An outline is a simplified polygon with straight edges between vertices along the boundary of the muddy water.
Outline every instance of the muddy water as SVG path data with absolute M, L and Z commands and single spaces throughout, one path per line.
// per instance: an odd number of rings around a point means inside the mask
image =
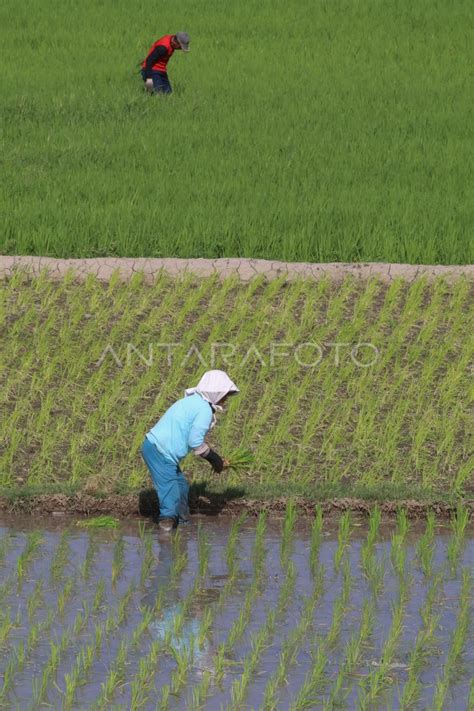
M 372 630 L 364 641 L 354 669 L 343 677 L 341 707 L 356 709 L 364 681 L 380 667 L 400 588 L 400 578 L 391 561 L 392 524 L 382 526 L 375 548 L 377 560 L 383 565 L 383 582 L 377 595 L 361 567 L 361 551 L 367 532 L 365 522 L 353 520 L 351 536 L 338 570 L 335 563 L 338 546 L 337 522 L 325 524 L 319 549 L 320 572 L 315 577 L 310 570 L 310 524 L 296 525 L 287 561 L 281 558 L 281 521 L 267 520 L 264 553 L 257 571 L 254 559 L 255 520 L 247 520 L 241 526 L 236 550 L 238 571 L 230 587 L 225 588 L 229 573 L 226 561 L 226 547 L 231 521 L 217 517 L 193 517 L 191 525 L 181 528 L 179 546 L 173 545 L 173 534 L 162 534 L 148 521 L 145 536 L 140 535 L 138 520 L 121 524 L 118 530 L 84 530 L 68 517 L 22 520 L 0 517 L 0 698 L 5 708 L 106 709 L 199 708 L 195 694 L 207 684 L 200 708 L 263 708 L 264 695 L 276 671 L 282 650 L 300 621 L 308 599 L 320 588 L 310 619 L 286 667 L 286 683 L 276 687 L 275 708 L 290 709 L 315 663 L 319 647 L 326 653 L 321 675 L 305 708 L 321 708 L 330 697 L 339 671 L 344 668 L 346 643 L 359 632 L 364 601 L 373 601 L 375 613 Z M 431 575 L 424 575 L 416 551 L 422 528 L 411 526 L 406 541 L 405 579 L 409 585 L 402 626 L 382 689 L 372 708 L 398 708 L 409 673 L 411 652 L 423 622 L 420 614 L 436 572 L 443 571 L 432 613 L 438 617 L 433 637 L 419 667 L 419 697 L 413 708 L 430 708 L 438 679 L 442 677 L 458 616 L 463 570 L 474 570 L 474 532 L 468 531 L 455 566 L 448 565 L 449 526 L 437 526 Z M 469 689 L 474 667 L 474 635 L 471 597 L 471 615 L 461 654 L 451 676 L 444 709 L 468 709 Z M 249 662 L 269 615 L 276 607 L 291 565 L 295 568 L 294 584 L 263 639 L 253 666 Z M 341 612 L 340 629 L 329 645 L 326 639 L 342 592 L 344 576 L 349 590 Z M 41 541 L 27 562 L 22 580 L 18 576 L 18 561 L 34 531 L 41 533 Z M 209 546 L 209 562 L 204 576 L 198 577 L 204 547 L 198 543 L 198 522 Z M 62 568 L 55 576 L 53 562 L 65 529 L 69 531 Z M 253 584 L 256 589 L 239 635 L 235 633 L 235 625 Z M 219 644 L 228 641 L 233 629 L 235 642 L 225 648 L 223 674 L 216 677 Z M 246 682 L 242 705 L 232 704 L 239 680 Z M 86 671 L 81 661 L 81 650 L 94 649 Z M 136 633 L 147 609 L 155 609 L 140 634 Z M 178 656 L 185 656 L 183 677 L 177 681 Z M 76 668 L 77 678 L 73 693 L 68 698 L 66 691 Z M 147 539 L 153 556 L 143 574 Z M 142 667 L 151 650 L 155 651 L 145 676 Z M 182 571 L 176 571 L 177 554 L 186 558 Z M 103 598 L 94 606 L 97 590 L 103 585 Z M 119 621 L 119 610 L 128 592 L 123 619 Z M 186 605 L 180 624 L 176 624 L 185 601 Z M 167 697 L 166 688 L 172 683 L 174 692 Z M 106 691 L 102 685 L 115 680 Z

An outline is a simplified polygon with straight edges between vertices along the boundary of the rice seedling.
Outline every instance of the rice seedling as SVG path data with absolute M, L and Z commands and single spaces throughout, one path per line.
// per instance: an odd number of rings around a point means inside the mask
M 25 645 L 25 654 L 30 655 L 37 645 L 43 632 L 48 632 L 53 621 L 54 615 L 53 610 L 50 610 L 45 620 L 32 624 L 29 630 Z
M 422 569 L 425 576 L 429 577 L 432 573 L 432 567 L 434 552 L 435 520 L 435 516 L 433 511 L 428 511 L 425 532 L 420 538 L 417 545 L 417 555 Z
M 340 518 L 338 536 L 338 545 L 334 559 L 334 568 L 336 573 L 339 572 L 342 560 L 349 543 L 351 528 L 351 517 L 350 512 L 344 512 Z
M 143 542 L 145 535 L 145 534 L 148 529 L 147 522 L 145 521 L 139 520 L 138 523 L 138 532 L 140 540 L 141 541 Z
M 311 525 L 310 550 L 310 569 L 313 575 L 313 577 L 318 570 L 319 552 L 322 540 L 323 520 L 323 513 L 322 508 L 319 504 L 316 509 L 316 513 Z
M 191 637 L 189 646 L 178 649 L 172 645 L 170 645 L 170 650 L 176 663 L 176 667 L 171 676 L 171 694 L 177 697 L 185 685 L 188 677 L 188 673 L 193 664 L 194 650 Z
M 161 692 L 156 705 L 156 711 L 166 711 L 169 707 L 169 699 L 171 692 L 170 685 L 166 684 L 161 687 Z
M 119 603 L 116 614 L 115 618 L 111 620 L 108 629 L 106 625 L 106 633 L 109 634 L 109 630 L 120 627 L 124 622 L 126 618 L 128 608 L 132 598 L 134 592 L 136 587 L 135 581 L 132 580 L 126 590 L 124 594 Z
M 10 659 L 7 663 L 4 668 L 3 675 L 3 683 L 0 689 L 0 707 L 6 705 L 8 697 L 14 685 L 14 679 L 16 671 L 16 659 Z
M 153 678 L 156 672 L 157 661 L 160 650 L 160 643 L 155 641 L 152 644 L 149 652 L 146 657 L 140 659 L 138 672 L 131 684 L 130 705 L 130 711 L 137 711 L 145 706 L 149 702 L 152 691 Z
M 384 565 L 383 560 L 378 560 L 376 555 L 375 544 L 377 539 L 381 517 L 380 508 L 374 508 L 369 517 L 369 525 L 367 537 L 361 549 L 361 562 L 364 574 L 370 582 L 373 594 L 376 598 L 382 589 L 384 580 Z
M 456 513 L 451 520 L 451 526 L 452 534 L 447 549 L 447 553 L 451 571 L 454 575 L 457 566 L 464 542 L 466 527 L 469 521 L 469 511 L 460 503 L 457 508 Z
M 67 602 L 71 597 L 75 588 L 76 582 L 74 578 L 68 578 L 64 584 L 63 588 L 58 595 L 57 602 L 57 609 L 60 616 L 64 615 L 65 606 Z
M 172 566 L 170 572 L 170 584 L 177 586 L 180 576 L 186 568 L 188 564 L 188 559 L 189 557 L 186 549 L 184 549 L 184 542 L 180 530 L 178 529 L 172 538 L 171 544 L 173 555 Z
M 18 586 L 20 588 L 30 563 L 34 555 L 43 541 L 42 536 L 40 532 L 35 531 L 27 534 L 25 546 L 17 560 L 16 567 Z
M 391 547 L 390 554 L 394 570 L 398 573 L 399 576 L 403 577 L 405 571 L 406 553 L 406 547 L 404 543 L 404 539 L 397 533 L 393 533 L 391 541 Z
M 8 551 L 11 546 L 11 536 L 8 534 L 4 534 L 0 540 L 0 565 L 2 565 L 5 559 L 6 555 Z
M 28 616 L 29 623 L 32 619 L 36 611 L 41 605 L 43 601 L 44 597 L 44 580 L 40 577 L 35 584 L 35 586 L 32 592 L 27 601 L 26 605 Z
M 0 648 L 4 647 L 9 637 L 11 632 L 14 628 L 16 623 L 14 618 L 12 618 L 10 608 L 6 608 L 0 612 Z
M 122 572 L 123 572 L 125 559 L 124 560 L 125 544 L 124 537 L 120 535 L 115 544 L 113 550 L 112 568 L 111 575 L 112 585 L 115 586 Z
M 252 553 L 252 561 L 254 566 L 257 584 L 261 583 L 264 571 L 264 564 L 266 552 L 265 537 L 267 513 L 263 510 L 258 517 L 255 532 L 255 538 Z
M 406 557 L 406 537 L 409 527 L 408 519 L 405 510 L 400 510 L 397 515 L 397 523 L 396 530 L 393 534 L 391 540 L 391 549 L 390 553 L 393 566 L 399 576 L 403 577 L 405 569 Z
M 89 535 L 88 544 L 85 556 L 83 561 L 81 564 L 79 569 L 81 577 L 85 580 L 88 580 L 90 577 L 99 546 L 97 541 L 93 534 Z
M 236 574 L 236 552 L 239 533 L 241 527 L 247 516 L 246 512 L 243 512 L 236 520 L 232 522 L 229 533 L 226 546 L 225 555 L 229 579 L 233 579 Z
M 198 711 L 204 707 L 205 702 L 208 695 L 211 682 L 212 678 L 212 673 L 208 671 L 204 671 L 201 683 L 197 686 L 192 689 L 192 695 L 190 700 L 188 704 L 188 708 L 192 711 Z
M 106 593 L 105 590 L 105 580 L 102 578 L 100 578 L 97 583 L 92 604 L 92 614 L 96 614 L 100 609 L 104 602 Z
M 198 562 L 199 560 L 198 574 L 199 578 L 203 579 L 207 573 L 210 557 L 211 548 L 208 537 L 200 520 L 198 527 L 197 537 L 198 543 Z
M 144 549 L 140 574 L 140 584 L 142 587 L 148 578 L 153 566 L 155 562 L 155 557 L 153 549 L 153 537 L 151 531 L 147 529 L 142 540 Z
M 280 548 L 280 558 L 282 567 L 284 567 L 288 562 L 291 551 L 294 533 L 294 528 L 297 517 L 297 513 L 296 506 L 293 500 L 290 499 L 287 505 L 284 519 L 282 529 Z
M 403 541 L 405 539 L 409 529 L 409 522 L 406 511 L 404 509 L 400 509 L 397 513 L 396 522 L 397 533 Z
M 50 579 L 53 583 L 57 583 L 63 574 L 64 570 L 69 558 L 70 553 L 69 540 L 71 531 L 68 527 L 62 534 L 51 563 Z

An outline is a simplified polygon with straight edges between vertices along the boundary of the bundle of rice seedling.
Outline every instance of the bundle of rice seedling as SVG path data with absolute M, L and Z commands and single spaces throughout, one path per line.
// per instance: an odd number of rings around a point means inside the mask
M 237 448 L 227 459 L 229 468 L 240 469 L 248 468 L 254 463 L 255 459 L 254 454 L 250 450 L 243 448 Z
M 119 524 L 119 521 L 113 517 L 105 515 L 96 517 L 80 521 L 78 521 L 76 525 L 78 526 L 90 528 L 117 528 Z

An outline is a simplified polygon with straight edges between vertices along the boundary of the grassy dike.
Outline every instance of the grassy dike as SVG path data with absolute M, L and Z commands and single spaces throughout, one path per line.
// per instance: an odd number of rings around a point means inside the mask
M 254 257 L 292 261 L 379 261 L 433 264 L 473 264 L 472 220 L 468 186 L 472 184 L 469 131 L 472 94 L 469 70 L 470 2 L 445 3 L 440 0 L 317 0 L 258 0 L 197 3 L 145 0 L 133 7 L 123 0 L 84 0 L 80 3 L 34 0 L 26 4 L 5 0 L 0 11 L 2 98 L 2 176 L 0 254 L 29 254 L 58 257 L 101 256 Z M 172 57 L 169 73 L 176 93 L 165 99 L 145 96 L 137 66 L 155 38 L 183 28 L 192 36 L 190 55 Z
M 209 367 L 225 367 L 242 390 L 212 431 L 211 442 L 225 457 L 239 446 L 251 448 L 257 461 L 250 468 L 215 477 L 206 463 L 190 457 L 183 465 L 194 485 L 193 494 L 197 508 L 250 499 L 278 503 L 284 497 L 297 497 L 305 501 L 345 499 L 385 502 L 410 499 L 428 506 L 438 502 L 449 506 L 472 497 L 474 489 L 468 396 L 472 358 L 472 284 L 464 277 L 447 284 L 445 279 L 383 282 L 377 279 L 359 280 L 349 277 L 337 285 L 329 279 L 267 282 L 259 277 L 244 285 L 236 279 L 159 276 L 153 285 L 145 285 L 140 273 L 124 284 L 115 275 L 107 285 L 91 275 L 81 284 L 71 274 L 57 282 L 44 274 L 33 279 L 21 270 L 0 283 L 2 339 L 0 343 L 1 376 L 0 491 L 5 506 L 24 506 L 26 500 L 66 495 L 104 502 L 109 497 L 131 497 L 150 485 L 148 474 L 139 452 L 144 434 L 175 399 Z

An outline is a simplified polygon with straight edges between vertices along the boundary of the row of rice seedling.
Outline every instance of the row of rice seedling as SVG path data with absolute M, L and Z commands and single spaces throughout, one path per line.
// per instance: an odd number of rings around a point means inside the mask
M 470 569 L 464 568 L 462 574 L 462 586 L 459 604 L 459 610 L 455 628 L 452 633 L 450 645 L 447 657 L 442 672 L 437 679 L 432 705 L 433 711 L 442 711 L 446 706 L 446 698 L 449 687 L 453 680 L 456 667 L 465 645 L 467 638 L 471 603 L 472 597 L 472 575 Z
M 406 682 L 399 696 L 399 706 L 402 710 L 412 708 L 419 697 L 421 692 L 420 676 L 427 659 L 428 653 L 434 647 L 436 631 L 439 621 L 439 614 L 434 614 L 434 605 L 439 602 L 442 593 L 444 572 L 440 571 L 433 576 L 420 612 L 422 620 L 422 625 L 418 632 L 408 660 L 408 673 Z
M 360 625 L 359 629 L 355 631 L 345 645 L 343 653 L 343 659 L 336 677 L 329 690 L 328 694 L 323 701 L 323 707 L 324 711 L 332 711 L 340 707 L 344 704 L 351 688 L 345 690 L 344 685 L 349 683 L 352 676 L 355 670 L 361 662 L 364 649 L 373 629 L 376 612 L 374 600 L 366 600 L 362 608 Z
M 139 274 L 127 285 L 114 278 L 105 286 L 92 277 L 77 285 L 70 276 L 57 283 L 44 276 L 29 280 L 20 272 L 0 285 L 2 298 L 9 308 L 1 317 L 8 328 L 0 346 L 6 377 L 0 400 L 7 415 L 0 424 L 0 437 L 6 444 L 0 453 L 1 485 L 8 490 L 49 484 L 105 491 L 132 491 L 146 483 L 148 475 L 138 452 L 145 432 L 173 400 L 207 368 L 222 367 L 229 370 L 242 391 L 212 433 L 213 444 L 226 456 L 240 447 L 253 452 L 245 467 L 229 469 L 218 481 L 273 489 L 281 485 L 308 495 L 319 490 L 336 493 L 350 480 L 356 493 L 390 484 L 394 494 L 406 492 L 408 481 L 427 495 L 467 494 L 472 486 L 472 470 L 467 447 L 469 417 L 465 401 L 472 347 L 468 338 L 472 287 L 467 280 L 406 283 L 398 279 L 388 285 L 374 279 L 362 283 L 349 278 L 336 288 L 327 278 L 315 283 L 255 280 L 246 285 L 229 278 L 218 284 L 215 278 L 198 280 L 189 275 L 174 281 L 162 274 L 154 285 L 145 286 Z M 191 476 L 208 477 L 208 470 L 194 459 L 184 463 Z M 17 433 L 26 429 L 32 433 L 27 448 L 22 447 Z
M 323 592 L 324 571 L 322 567 L 315 569 L 313 593 L 305 599 L 301 614 L 295 626 L 281 644 L 279 656 L 275 671 L 271 675 L 265 687 L 262 708 L 269 711 L 276 709 L 279 703 L 279 692 L 281 688 L 287 681 L 288 674 L 291 668 L 296 662 L 298 653 L 312 627 L 315 608 Z
M 315 704 L 326 682 L 325 674 L 330 652 L 338 640 L 340 635 L 342 622 L 348 608 L 348 603 L 352 582 L 348 563 L 345 567 L 344 580 L 341 591 L 333 606 L 331 624 L 325 637 L 316 632 L 312 644 L 312 658 L 310 668 L 306 674 L 303 682 L 291 701 L 289 707 L 291 711 L 299 711 L 303 709 L 310 708 Z
M 424 533 L 419 539 L 417 546 L 417 556 L 422 569 L 425 576 L 429 578 L 432 574 L 432 570 L 434 553 L 435 529 L 435 516 L 433 511 L 429 511 L 427 514 L 426 527 Z
M 380 661 L 359 684 L 359 690 L 357 702 L 357 708 L 362 711 L 372 708 L 386 688 L 391 684 L 391 669 L 402 633 L 405 611 L 410 591 L 411 579 L 399 574 L 399 587 L 398 598 L 392 606 L 392 615 L 391 624 L 386 637 L 380 657 Z
M 264 650 L 269 646 L 271 638 L 275 633 L 277 625 L 283 618 L 294 593 L 297 575 L 295 565 L 291 560 L 285 559 L 283 569 L 285 573 L 281 583 L 275 606 L 269 609 L 264 621 L 257 631 L 250 635 L 250 650 L 244 658 L 242 674 L 232 682 L 230 689 L 230 701 L 226 708 L 227 711 L 234 711 L 241 708 L 250 684 L 256 672 Z M 288 529 L 293 523 L 293 504 L 289 503 L 283 526 L 282 540 L 286 540 L 286 547 L 290 544 L 291 534 Z
M 379 533 L 381 517 L 381 510 L 376 506 L 371 512 L 369 516 L 367 537 L 361 549 L 361 564 L 364 574 L 370 583 L 371 588 L 374 596 L 377 597 L 382 589 L 384 581 L 384 564 L 383 560 L 379 560 L 376 553 L 375 546 Z

